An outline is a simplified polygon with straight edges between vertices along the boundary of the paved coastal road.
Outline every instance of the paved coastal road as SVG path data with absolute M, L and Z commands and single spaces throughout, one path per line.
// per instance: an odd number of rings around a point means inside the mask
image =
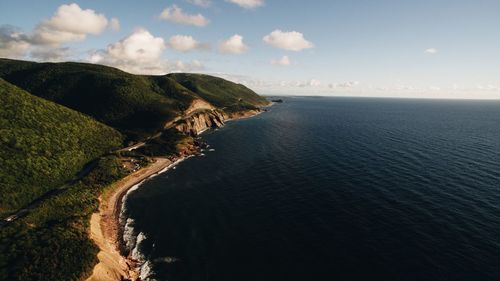
M 4 227 L 20 218 L 24 217 L 29 214 L 31 210 L 37 207 L 46 200 L 67 190 L 71 186 L 77 182 L 86 175 L 96 166 L 98 161 L 94 160 L 86 165 L 81 171 L 79 171 L 75 177 L 70 180 L 63 185 L 55 189 L 49 191 L 45 193 L 24 207 L 13 214 L 5 218 L 0 221 L 0 228 Z
M 20 218 L 25 216 L 33 209 L 39 206 L 43 202 L 51 197 L 66 191 L 66 189 L 88 174 L 97 164 L 97 159 L 88 164 L 72 179 L 62 186 L 47 192 L 33 201 L 23 208 L 19 210 L 13 214 L 5 218 L 0 220 L 0 228 L 4 227 Z M 111 152 L 113 153 L 118 152 L 122 152 L 131 151 L 139 148 L 145 146 L 148 141 L 161 137 L 162 132 L 160 132 L 136 144 Z M 166 124 L 165 129 L 172 128 L 177 121 L 183 118 L 187 118 L 193 115 L 195 113 L 192 113 L 182 117 L 176 118 L 167 125 Z
M 30 211 L 37 207 L 43 202 L 48 199 L 65 191 L 69 187 L 74 184 L 89 173 L 97 164 L 97 160 L 94 160 L 85 166 L 77 175 L 62 186 L 49 191 L 45 193 L 24 207 L 13 214 L 5 218 L 0 220 L 0 228 L 4 227 L 9 224 L 21 218 L 26 216 Z M 117 150 L 113 152 L 120 152 L 131 151 L 139 148 L 145 145 L 147 141 L 159 137 L 163 134 L 161 132 L 150 137 L 145 141 L 137 143 L 133 145 Z

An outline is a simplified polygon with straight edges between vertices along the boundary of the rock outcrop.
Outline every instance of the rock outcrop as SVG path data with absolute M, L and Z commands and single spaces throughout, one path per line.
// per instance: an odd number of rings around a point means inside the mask
M 175 128 L 181 132 L 194 136 L 195 136 L 208 129 L 222 127 L 225 123 L 227 121 L 235 119 L 239 119 L 249 117 L 259 113 L 263 110 L 259 109 L 228 113 L 216 108 L 206 101 L 199 99 L 195 99 L 187 110 L 185 110 L 183 116 L 180 116 L 169 122 L 165 126 L 165 128 Z
M 215 128 L 222 127 L 227 117 L 225 114 L 218 110 L 206 110 L 204 111 L 200 111 L 193 113 L 189 116 L 176 122 L 174 125 L 176 129 L 184 133 L 189 134 L 195 136 L 204 131 L 210 128 Z
M 191 104 L 183 113 L 183 114 L 187 116 L 192 114 L 197 111 L 210 110 L 215 110 L 216 108 L 209 103 L 204 100 L 200 99 L 194 99 Z

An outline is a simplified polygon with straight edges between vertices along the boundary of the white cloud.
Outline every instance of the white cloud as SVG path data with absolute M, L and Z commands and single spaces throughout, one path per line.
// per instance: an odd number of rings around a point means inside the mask
M 280 59 L 273 59 L 270 64 L 282 66 L 287 66 L 291 65 L 291 62 L 288 56 L 284 56 Z
M 210 6 L 211 6 L 212 2 L 209 0 L 187 0 L 187 2 L 188 2 L 195 5 L 206 8 Z
M 346 81 L 344 82 L 336 83 L 332 83 L 327 86 L 331 89 L 347 89 L 352 88 L 358 85 L 360 83 L 357 81 Z
M 69 5 L 61 5 L 50 19 L 43 21 L 36 27 L 33 38 L 33 42 L 40 44 L 58 44 L 75 41 L 80 41 L 85 39 L 87 34 L 98 34 L 105 30 L 109 22 L 103 14 L 98 14 L 93 10 L 89 9 L 83 10 L 76 4 L 74 3 Z
M 284 32 L 280 30 L 276 30 L 267 35 L 263 39 L 264 42 L 274 47 L 287 50 L 294 51 L 300 51 L 306 49 L 313 48 L 315 45 L 305 39 L 302 33 L 294 31 L 288 32 Z
M 200 69 L 198 70 L 204 69 L 204 66 L 202 62 L 198 60 L 192 60 L 192 62 L 191 63 L 193 68 Z
M 137 74 L 164 74 L 169 72 L 182 71 L 191 71 L 203 69 L 203 65 L 198 61 L 193 61 L 189 63 L 179 61 L 171 62 L 162 58 L 166 45 L 163 38 L 154 36 L 148 31 L 144 29 L 137 29 L 132 34 L 118 42 L 109 45 L 106 50 L 95 51 L 88 59 L 89 62 L 103 64 L 119 68 L 125 71 Z
M 209 20 L 207 19 L 201 14 L 192 15 L 184 13 L 182 9 L 176 5 L 171 6 L 173 7 L 168 7 L 164 9 L 160 16 L 160 19 L 180 24 L 188 25 L 192 25 L 201 27 L 205 26 L 209 24 Z
M 314 87 L 318 87 L 322 85 L 320 84 L 322 84 L 320 80 L 315 79 L 311 79 L 309 82 L 309 86 Z
M 271 87 L 277 88 L 279 85 L 279 88 L 286 89 L 301 90 L 299 89 L 315 88 L 315 90 L 320 90 L 326 92 L 332 92 L 332 90 L 349 90 L 354 88 L 360 84 L 358 81 L 349 81 L 334 83 L 324 83 L 317 79 L 309 79 L 311 80 L 285 81 L 281 81 L 278 83 L 274 83 Z
M 370 97 L 403 97 L 426 98 L 479 99 L 500 99 L 500 85 L 493 83 L 486 83 L 475 85 L 461 85 L 453 84 L 446 87 L 444 85 L 438 86 L 422 85 L 418 86 L 414 85 L 396 84 L 376 85 L 350 80 L 338 82 L 331 82 L 327 83 L 321 82 L 317 79 L 305 80 L 273 80 L 261 79 L 250 76 L 237 75 L 233 75 L 225 73 L 215 72 L 214 75 L 227 79 L 236 83 L 240 83 L 251 88 L 255 91 L 275 95 L 326 96 L 347 96 Z
M 191 50 L 196 49 L 201 47 L 201 44 L 195 40 L 192 36 L 180 35 L 175 35 L 170 38 L 169 43 L 169 47 L 179 51 L 186 52 Z
M 167 62 L 165 66 L 167 67 L 168 72 L 188 72 L 199 71 L 205 69 L 204 65 L 198 60 L 193 60 L 190 62 L 186 62 L 179 60 L 177 60 L 171 64 Z
M 476 88 L 477 90 L 488 91 L 500 91 L 500 87 L 499 86 L 491 85 L 477 85 Z
M 236 4 L 246 9 L 253 9 L 264 5 L 265 1 L 263 0 L 226 0 L 226 2 L 228 2 Z
M 116 18 L 112 18 L 110 22 L 110 26 L 111 30 L 115 31 L 119 31 L 120 29 L 120 23 L 118 19 Z
M 12 26 L 4 25 L 0 27 L 0 57 L 15 58 L 23 58 L 26 54 L 30 46 L 29 39 L 27 35 L 22 32 L 17 28 Z
M 434 55 L 432 54 L 437 54 L 438 52 L 439 51 L 435 48 L 429 48 L 425 50 L 424 53 Z
M 155 37 L 145 29 L 137 29 L 132 34 L 118 42 L 108 45 L 107 49 L 95 53 L 90 57 L 89 61 L 95 63 L 100 63 L 117 67 L 123 70 L 136 73 L 142 72 L 143 68 L 149 68 L 158 63 L 161 59 L 162 54 L 166 47 L 163 39 L 159 37 Z
M 109 57 L 115 60 L 122 61 L 131 61 L 148 63 L 159 59 L 165 48 L 165 44 L 163 39 L 159 37 L 155 37 L 145 29 L 138 29 L 132 33 L 132 34 L 118 42 L 108 46 L 106 51 Z
M 110 23 L 105 16 L 90 9 L 83 9 L 75 3 L 72 4 L 59 6 L 51 18 L 44 20 L 38 24 L 31 34 L 25 33 L 15 28 L 8 26 L 4 26 L 0 27 L 0 56 L 14 58 L 25 58 L 30 54 L 31 58 L 38 60 L 61 61 L 69 55 L 68 48 L 61 47 L 62 44 L 72 42 L 84 40 L 88 34 L 98 34 L 104 31 L 108 26 L 113 29 L 116 28 L 117 19 L 112 19 Z
M 226 40 L 221 42 L 219 46 L 219 50 L 224 53 L 235 54 L 241 54 L 247 51 L 248 47 L 245 45 L 243 41 L 243 37 L 237 34 L 233 35 L 233 36 Z
M 280 86 L 283 87 L 292 88 L 296 87 L 300 88 L 313 87 L 320 87 L 322 84 L 320 80 L 316 79 L 310 79 L 312 80 L 302 81 L 288 81 L 290 82 L 282 81 L 280 82 Z
M 39 47 L 35 47 L 30 53 L 30 57 L 34 59 L 39 61 L 52 62 L 58 62 L 67 61 L 73 54 L 70 48 L 66 47 L 41 46 Z

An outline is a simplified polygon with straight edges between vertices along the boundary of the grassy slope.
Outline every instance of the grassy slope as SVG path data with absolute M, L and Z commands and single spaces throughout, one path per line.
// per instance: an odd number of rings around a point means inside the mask
M 27 203 L 48 189 L 56 187 L 73 176 L 83 164 L 120 145 L 121 134 L 107 126 L 114 127 L 132 139 L 144 138 L 161 129 L 165 122 L 178 115 L 189 106 L 193 99 L 201 98 L 228 112 L 250 109 L 267 104 L 265 100 L 244 86 L 206 75 L 182 74 L 159 76 L 141 76 L 129 74 L 110 67 L 77 63 L 38 63 L 0 59 L 0 189 L 0 211 L 12 210 Z M 67 190 L 48 199 L 26 216 L 0 229 L 0 280 L 79 280 L 90 272 L 96 261 L 97 248 L 88 237 L 88 224 L 90 215 L 97 210 L 98 202 L 97 197 L 112 183 L 124 175 L 117 157 L 99 158 L 98 165 L 87 176 Z M 172 153 L 174 147 L 185 140 L 177 134 L 165 133 L 156 145 L 133 153 L 156 154 Z M 88 116 L 92 117 L 105 124 L 101 124 Z
M 114 68 L 98 65 L 75 63 L 41 63 L 23 62 L 2 59 L 0 63 L 0 77 L 35 95 L 55 102 L 91 116 L 108 125 L 127 133 L 133 132 L 149 134 L 168 120 L 179 114 L 187 102 L 193 99 L 188 96 L 183 97 L 181 93 L 173 93 L 164 91 L 148 77 L 129 74 Z
M 0 147 L 0 194 L 0 213 L 12 211 L 25 205 L 45 192 L 61 185 L 76 174 L 86 163 L 108 151 L 120 147 L 122 140 L 120 133 L 82 114 L 51 102 L 34 96 L 0 79 Z
M 163 124 L 175 117 L 188 107 L 194 98 L 202 98 L 220 108 L 230 111 L 235 111 L 255 108 L 267 104 L 266 100 L 244 86 L 211 76 L 196 74 L 174 74 L 163 76 L 145 76 L 129 74 L 114 68 L 98 65 L 78 63 L 39 63 L 0 59 L 0 77 L 13 84 L 35 95 L 55 102 L 89 115 L 102 122 L 117 129 L 126 134 L 132 139 L 142 138 L 161 128 Z
M 90 216 L 97 210 L 99 202 L 97 198 L 110 184 L 124 176 L 116 157 L 109 156 L 99 160 L 98 165 L 90 174 L 64 192 L 45 201 L 26 216 L 5 227 L 0 229 L 0 274 L 0 280 L 84 280 L 84 276 L 90 273 L 97 262 L 97 256 L 98 248 L 89 237 L 88 233 Z
M 11 211 L 24 205 L 48 190 L 57 187 L 73 176 L 87 162 L 110 150 L 121 146 L 122 137 L 119 132 L 80 113 L 32 95 L 0 79 L 0 195 L 0 205 L 3 212 Z M 95 211 L 98 205 L 97 197 L 101 190 L 123 175 L 115 158 L 109 157 L 99 160 L 96 168 L 82 180 L 65 191 L 45 201 L 26 216 L 0 229 L 0 280 L 79 280 L 83 274 L 91 270 L 96 261 L 97 248 L 88 237 L 88 224 L 90 214 Z
M 249 109 L 254 109 L 259 106 L 263 106 L 268 104 L 268 101 L 264 98 L 258 95 L 253 91 L 243 85 L 234 83 L 217 77 L 200 74 L 175 73 L 167 75 L 167 76 L 195 93 L 199 96 L 215 106 L 230 111 L 235 111 Z

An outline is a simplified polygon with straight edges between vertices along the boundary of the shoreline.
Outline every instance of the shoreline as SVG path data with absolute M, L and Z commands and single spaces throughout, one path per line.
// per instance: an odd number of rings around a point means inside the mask
M 122 209 L 123 199 L 131 189 L 148 179 L 160 174 L 168 171 L 178 163 L 196 154 L 196 152 L 192 152 L 187 155 L 183 155 L 178 157 L 173 161 L 166 157 L 153 157 L 155 162 L 121 179 L 115 183 L 99 197 L 99 212 L 92 214 L 90 222 L 90 237 L 99 248 L 97 256 L 99 261 L 94 267 L 91 274 L 85 281 L 139 280 L 140 268 L 137 261 L 123 255 L 122 252 L 124 244 L 123 237 L 123 227 L 120 221 L 120 216 Z M 223 121 L 226 122 L 253 117 L 264 112 L 262 109 L 257 111 L 241 112 L 237 115 Z M 211 128 L 207 128 L 198 134 L 199 135 Z
M 85 280 L 90 281 L 120 280 L 125 279 L 134 280 L 138 280 L 139 273 L 136 268 L 136 262 L 124 256 L 120 252 L 122 245 L 122 237 L 120 237 L 123 231 L 119 218 L 122 206 L 122 199 L 131 188 L 156 175 L 167 171 L 175 162 L 167 158 L 159 157 L 154 157 L 155 162 L 127 176 L 112 185 L 109 191 L 103 193 L 99 198 L 99 212 L 92 214 L 90 222 L 90 237 L 99 248 L 100 250 L 97 255 L 99 262 L 95 265 L 91 275 Z M 179 160 L 185 158 L 181 157 Z

